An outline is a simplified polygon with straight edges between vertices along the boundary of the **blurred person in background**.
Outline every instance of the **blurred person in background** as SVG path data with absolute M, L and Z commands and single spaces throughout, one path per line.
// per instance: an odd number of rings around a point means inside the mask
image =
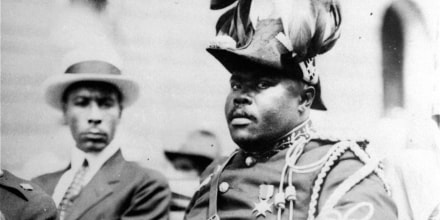
M 327 138 L 315 131 L 309 118 L 311 109 L 326 110 L 321 98 L 320 82 L 315 63 L 315 57 L 331 49 L 339 37 L 341 20 L 339 1 L 313 0 L 260 1 L 239 0 L 237 4 L 220 17 L 216 27 L 217 36 L 207 50 L 231 73 L 230 82 L 231 90 L 226 99 L 225 113 L 230 135 L 239 148 L 228 157 L 209 166 L 202 175 L 201 183 L 189 206 L 185 218 L 189 220 L 196 219 L 380 219 L 397 219 L 397 210 L 389 194 L 389 190 L 383 180 L 379 161 L 367 154 L 366 149 L 368 142 Z M 223 8 L 236 1 L 222 0 L 212 0 L 210 5 L 214 9 Z
M 201 174 L 212 161 L 220 156 L 220 150 L 221 152 L 220 144 L 215 134 L 208 130 L 195 130 L 189 134 L 183 145 L 176 151 L 168 150 L 165 151 L 165 156 L 172 164 L 175 169 L 184 173 L 188 178 L 200 177 Z
M 0 219 L 13 220 L 53 220 L 57 219 L 57 210 L 55 204 L 50 196 L 45 193 L 42 189 L 35 184 L 20 178 L 7 171 L 0 168 Z
M 126 161 L 121 153 L 119 145 L 113 142 L 124 109 L 134 103 L 138 96 L 139 90 L 138 84 L 131 78 L 122 74 L 122 62 L 116 52 L 110 47 L 94 45 L 93 47 L 83 47 L 73 50 L 64 57 L 61 73 L 48 79 L 45 86 L 45 96 L 49 105 L 61 111 L 76 143 L 72 150 L 70 165 L 62 170 L 36 177 L 33 181 L 42 187 L 44 191 L 51 195 L 57 205 L 60 219 L 168 219 L 168 214 L 171 194 L 165 177 L 153 170 L 141 167 L 136 163 Z
M 209 164 L 220 156 L 221 148 L 220 143 L 216 135 L 211 131 L 204 129 L 199 129 L 189 133 L 181 147 L 177 150 L 166 150 L 165 155 L 175 170 L 175 172 L 167 172 L 172 193 L 171 212 L 171 220 L 176 219 L 183 219 L 184 212 L 197 188 L 201 174 Z

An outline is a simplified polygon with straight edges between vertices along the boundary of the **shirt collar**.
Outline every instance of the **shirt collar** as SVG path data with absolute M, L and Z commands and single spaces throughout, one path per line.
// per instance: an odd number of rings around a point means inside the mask
M 90 168 L 98 168 L 98 169 L 115 153 L 120 149 L 119 145 L 114 143 L 115 142 L 111 142 L 109 145 L 100 152 L 96 153 L 86 153 L 75 147 L 72 149 L 71 160 L 71 169 L 76 170 L 80 167 L 82 166 L 84 159 L 87 159 Z

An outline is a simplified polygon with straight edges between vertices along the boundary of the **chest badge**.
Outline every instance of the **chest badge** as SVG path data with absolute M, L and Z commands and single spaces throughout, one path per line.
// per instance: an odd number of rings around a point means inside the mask
M 258 203 L 254 203 L 255 205 L 254 209 L 252 211 L 253 213 L 256 212 L 255 214 L 257 217 L 262 215 L 262 216 L 266 217 L 266 212 L 272 213 L 272 207 L 273 203 L 269 202 L 270 198 L 273 196 L 274 192 L 274 186 L 272 185 L 267 185 L 263 184 L 259 186 L 259 201 Z

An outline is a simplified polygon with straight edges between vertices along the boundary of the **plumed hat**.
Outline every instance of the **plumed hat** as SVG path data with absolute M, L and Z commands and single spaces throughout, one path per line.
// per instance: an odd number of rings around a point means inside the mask
M 216 25 L 217 35 L 207 50 L 223 64 L 228 71 L 233 72 L 245 68 L 257 68 L 278 71 L 303 80 L 316 88 L 317 93 L 311 108 L 319 110 L 326 110 L 320 96 L 320 81 L 315 67 L 315 57 L 319 54 L 325 53 L 333 47 L 340 35 L 341 18 L 339 1 L 333 0 L 239 0 L 236 6 L 229 10 L 220 17 Z M 216 2 L 221 5 L 222 0 L 216 1 L 212 0 L 211 5 Z

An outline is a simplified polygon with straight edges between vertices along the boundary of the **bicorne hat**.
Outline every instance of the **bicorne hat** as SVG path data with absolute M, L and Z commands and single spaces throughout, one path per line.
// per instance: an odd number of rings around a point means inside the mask
M 341 24 L 340 7 L 337 0 L 285 0 L 261 1 L 239 0 L 236 6 L 229 10 L 220 17 L 216 25 L 217 35 L 207 49 L 229 72 L 240 71 L 240 69 L 255 69 L 279 72 L 300 79 L 314 86 L 316 90 L 316 95 L 311 108 L 319 110 L 327 110 L 321 98 L 320 80 L 316 68 L 315 57 L 319 54 L 325 53 L 333 47 L 340 35 L 339 29 Z

